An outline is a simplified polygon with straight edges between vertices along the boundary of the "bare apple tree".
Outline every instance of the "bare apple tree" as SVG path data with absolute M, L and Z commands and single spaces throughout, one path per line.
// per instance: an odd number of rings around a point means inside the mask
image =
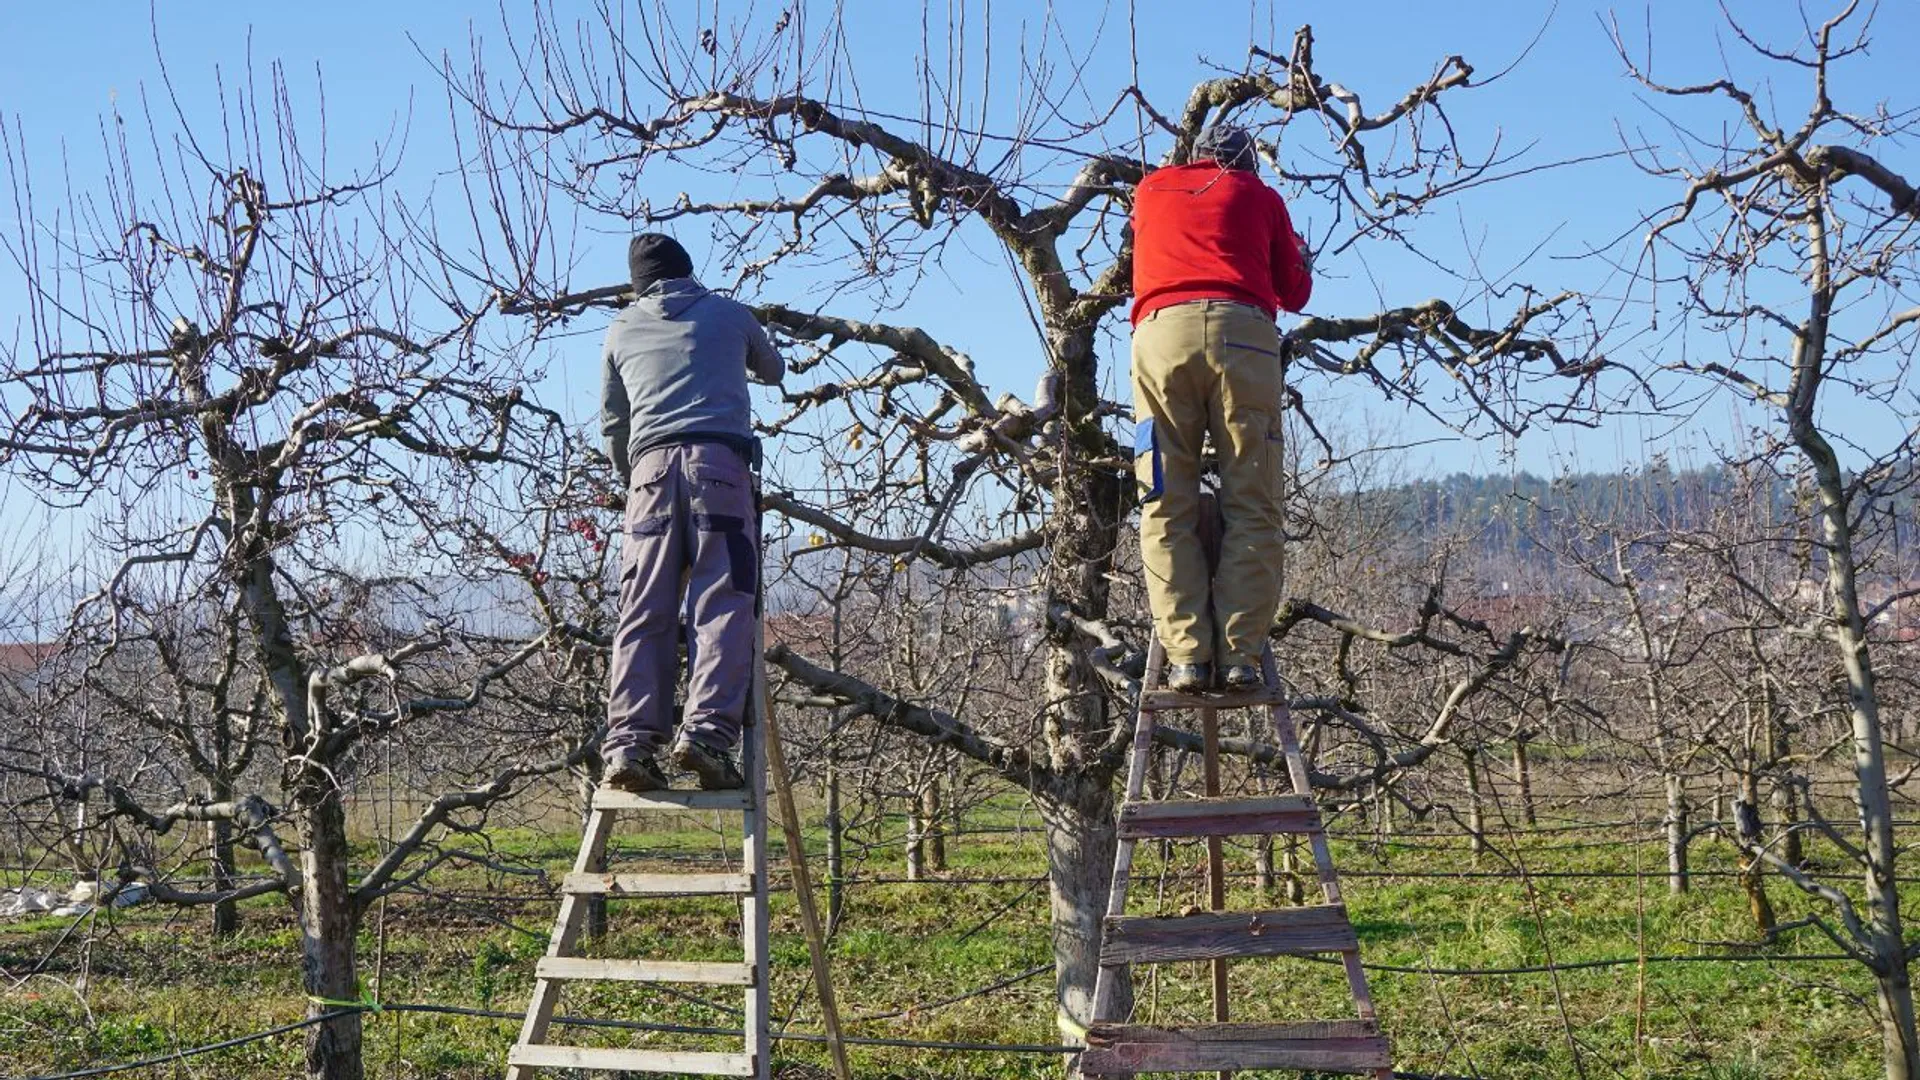
M 0 242 L 29 284 L 27 334 L 0 344 L 0 461 L 44 500 L 84 522 L 89 554 L 62 642 L 78 672 L 66 698 L 111 727 L 116 749 L 76 763 L 40 746 L 8 745 L 0 764 L 57 799 L 99 806 L 90 821 L 116 830 L 121 878 L 145 880 L 159 900 L 220 907 L 249 896 L 282 894 L 300 928 L 304 987 L 316 1017 L 357 996 L 356 929 L 375 898 L 420 884 L 436 866 L 487 858 L 459 840 L 506 796 L 583 758 L 578 712 L 495 708 L 502 687 L 567 663 L 566 605 L 551 603 L 544 561 L 556 545 L 590 558 L 565 516 L 594 495 L 556 415 L 531 405 L 522 388 L 531 371 L 520 352 L 479 332 L 492 301 L 451 267 L 435 218 L 396 196 L 390 151 L 342 180 L 316 127 L 296 123 L 295 92 L 276 69 L 264 86 L 245 85 L 217 116 L 186 117 L 164 97 L 139 117 L 113 116 L 102 126 L 108 174 L 52 203 L 16 129 L 0 128 L 21 224 Z M 426 751 L 406 799 L 414 814 L 367 864 L 355 865 L 349 848 L 348 808 L 374 767 L 370 746 L 380 739 L 417 740 Z M 359 1013 L 347 1010 L 307 1030 L 306 1074 L 336 1080 L 361 1077 Z M 172 884 L 181 865 L 161 840 L 183 823 L 210 823 L 216 875 L 205 890 Z M 236 881 L 229 847 L 236 841 L 259 854 L 264 871 Z
M 1087 1017 L 1115 836 L 1115 774 L 1123 766 L 1145 625 L 1124 552 L 1133 503 L 1126 402 L 1115 398 L 1125 340 L 1112 333 L 1129 295 L 1131 186 L 1158 162 L 1183 162 L 1202 128 L 1226 118 L 1254 129 L 1270 162 L 1284 136 L 1280 175 L 1297 204 L 1313 204 L 1323 268 L 1368 245 L 1413 245 L 1417 217 L 1450 195 L 1493 179 L 1499 150 L 1470 151 L 1448 110 L 1475 80 L 1462 57 L 1446 57 L 1383 108 L 1321 73 L 1305 27 L 1281 52 L 1252 47 L 1243 65 L 1198 79 L 1185 101 L 1160 109 L 1135 85 L 1087 86 L 1083 64 L 1035 43 L 1019 71 L 970 69 L 960 57 L 979 28 L 956 28 L 949 57 L 927 56 L 912 103 L 860 103 L 858 56 L 839 29 L 794 4 L 721 25 L 670 16 L 657 4 L 564 25 L 547 8 L 503 51 L 476 42 L 469 59 L 447 63 L 449 89 L 475 118 L 475 159 L 554 199 L 544 221 L 568 219 L 615 231 L 666 226 L 712 240 L 707 284 L 756 294 L 760 317 L 790 345 L 799 375 L 764 432 L 783 448 L 832 445 L 863 482 L 824 487 L 807 453 L 772 454 L 765 502 L 771 527 L 949 574 L 949 588 L 1018 585 L 1036 619 L 1025 711 L 993 718 L 941 692 L 929 700 L 784 647 L 769 656 L 808 697 L 937 743 L 1030 794 L 1047 825 L 1059 1005 L 1069 1017 Z M 1358 379 L 1466 430 L 1512 432 L 1598 404 L 1606 365 L 1584 345 L 1584 313 L 1573 295 L 1511 282 L 1448 282 L 1453 300 L 1420 293 L 1383 310 L 1307 319 L 1293 331 L 1294 363 L 1309 379 Z M 1294 603 L 1276 631 L 1288 647 L 1324 626 L 1328 650 L 1377 645 L 1403 658 L 1438 648 L 1463 668 L 1435 694 L 1433 711 L 1366 734 L 1355 769 L 1323 778 L 1355 788 L 1423 762 L 1446 743 L 1461 701 L 1544 647 L 1535 635 L 1504 636 L 1449 621 L 1439 592 L 1414 598 L 1413 630 L 1380 632 L 1308 600 Z M 1032 399 L 988 386 L 963 342 L 940 340 L 910 318 L 936 289 L 942 258 L 972 250 L 1008 267 L 998 307 L 1030 318 Z M 574 280 L 579 256 L 567 234 L 536 232 L 497 249 L 491 273 L 504 307 L 544 335 L 625 297 L 624 284 Z M 1337 696 L 1313 695 L 1335 727 L 1360 716 Z M 716 198 L 683 191 L 717 174 L 732 193 Z
M 1791 48 L 1764 43 L 1730 20 L 1733 35 L 1768 68 L 1805 81 L 1804 113 L 1783 116 L 1776 94 L 1730 75 L 1700 84 L 1662 83 L 1616 32 L 1619 55 L 1642 84 L 1665 99 L 1676 144 L 1641 157 L 1644 167 L 1680 188 L 1674 203 L 1648 217 L 1646 287 L 1661 313 L 1675 312 L 1724 351 L 1724 357 L 1686 365 L 1694 372 L 1752 400 L 1769 416 L 1775 455 L 1797 455 L 1811 480 L 1814 571 L 1823 581 L 1816 603 L 1802 605 L 1754 581 L 1748 595 L 1774 622 L 1824 640 L 1843 674 L 1859 820 L 1856 827 L 1813 818 L 1826 838 L 1857 861 L 1863 876 L 1865 910 L 1846 892 L 1811 878 L 1768 845 L 1752 844 L 1749 852 L 1830 905 L 1834 921 L 1820 923 L 1834 942 L 1872 971 L 1877 984 L 1886 1073 L 1893 1080 L 1920 1077 L 1920 1054 L 1909 969 L 1915 950 L 1904 938 L 1896 876 L 1897 843 L 1880 675 L 1885 649 L 1873 627 L 1902 594 L 1871 600 L 1874 521 L 1901 486 L 1887 481 L 1910 474 L 1917 420 L 1909 392 L 1920 318 L 1909 287 L 1920 272 L 1920 193 L 1884 156 L 1920 131 L 1920 112 L 1884 101 L 1860 111 L 1836 103 L 1846 60 L 1866 49 L 1873 17 L 1850 2 Z

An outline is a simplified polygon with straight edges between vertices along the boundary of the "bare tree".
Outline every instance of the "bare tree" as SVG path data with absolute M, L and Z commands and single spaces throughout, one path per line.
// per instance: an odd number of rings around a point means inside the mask
M 1920 119 L 1911 107 L 1849 111 L 1833 99 L 1843 61 L 1866 48 L 1872 17 L 1850 2 L 1791 49 L 1762 43 L 1730 20 L 1733 35 L 1771 67 L 1807 80 L 1805 115 L 1784 120 L 1754 87 L 1730 76 L 1691 86 L 1660 83 L 1616 33 L 1621 58 L 1644 86 L 1683 108 L 1706 98 L 1726 103 L 1736 120 L 1728 124 L 1708 112 L 1669 117 L 1680 145 L 1641 157 L 1646 169 L 1683 187 L 1677 201 L 1651 218 L 1646 250 L 1679 259 L 1682 279 L 1662 294 L 1689 324 L 1718 337 L 1726 357 L 1692 365 L 1691 370 L 1754 401 L 1770 416 L 1780 454 L 1797 453 L 1811 482 L 1815 564 L 1824 582 L 1818 601 L 1799 619 L 1793 601 L 1755 586 L 1748 593 L 1773 619 L 1829 644 L 1843 674 L 1860 826 L 1855 837 L 1822 820 L 1824 836 L 1858 861 L 1864 877 L 1865 912 L 1842 890 L 1817 881 L 1766 845 L 1748 847 L 1804 890 L 1827 901 L 1839 924 L 1820 923 L 1833 941 L 1871 970 L 1877 984 L 1887 1077 L 1901 1080 L 1920 1076 L 1920 1050 L 1896 878 L 1897 853 L 1877 648 L 1872 629 L 1891 601 L 1866 598 L 1871 549 L 1863 545 L 1877 495 L 1913 456 L 1914 418 L 1907 390 L 1920 320 L 1906 287 L 1919 269 L 1920 193 L 1878 155 L 1914 135 Z M 1868 446 L 1866 417 L 1897 426 L 1901 435 Z
M 125 844 L 120 871 L 170 902 L 219 906 L 259 895 L 283 894 L 301 930 L 303 981 L 315 1017 L 357 997 L 356 929 L 372 900 L 419 884 L 437 865 L 486 857 L 442 840 L 442 829 L 476 825 L 506 795 L 581 760 L 584 740 L 559 741 L 545 759 L 526 753 L 568 726 L 547 712 L 516 716 L 488 708 L 498 688 L 547 651 L 569 649 L 544 601 L 512 625 L 504 598 L 480 602 L 470 590 L 484 577 L 538 586 L 556 530 L 539 509 L 584 499 L 588 487 L 557 417 L 525 399 L 521 358 L 489 348 L 476 331 L 490 301 L 470 296 L 444 254 L 435 221 L 389 192 L 395 162 L 381 156 L 348 180 L 331 176 L 326 146 L 296 122 L 295 93 L 276 68 L 266 86 L 243 86 L 217 123 L 189 122 L 168 99 L 155 102 L 170 124 L 115 116 L 102 126 L 109 174 L 50 208 L 15 130 L 0 127 L 22 223 L 0 243 L 29 283 L 27 336 L 0 345 L 5 390 L 0 459 L 47 502 L 87 516 L 92 557 L 65 636 L 85 673 L 76 691 L 134 721 L 126 751 L 74 770 L 30 747 L 7 749 L 0 762 L 66 801 L 98 801 Z M 369 865 L 350 866 L 348 808 L 375 739 L 419 737 L 441 742 L 416 814 Z M 266 877 L 191 890 L 170 884 L 175 867 L 154 864 L 152 841 L 184 822 L 211 824 L 217 866 L 234 837 L 263 856 Z M 346 1080 L 361 1077 L 359 1013 L 348 1011 L 307 1029 L 307 1075 Z M 186 768 L 132 768 L 162 751 Z
M 764 432 L 787 449 L 773 456 L 765 506 L 802 535 L 951 575 L 951 589 L 988 574 L 997 588 L 1019 587 L 1039 621 L 1026 708 L 1001 716 L 951 697 L 925 698 L 780 646 L 769 654 L 806 696 L 939 744 L 1030 794 L 1047 824 L 1059 1004 L 1068 1017 L 1087 1017 L 1114 841 L 1114 778 L 1127 744 L 1126 700 L 1137 689 L 1143 606 L 1125 573 L 1132 486 L 1109 327 L 1128 298 L 1131 261 L 1126 223 L 1131 185 L 1158 161 L 1182 162 L 1205 125 L 1227 117 L 1255 128 L 1270 159 L 1286 136 L 1281 175 L 1295 196 L 1331 213 L 1313 244 L 1329 262 L 1354 245 L 1408 243 L 1416 216 L 1451 194 L 1491 180 L 1501 152 L 1464 150 L 1444 109 L 1474 77 L 1464 58 L 1446 57 L 1389 106 L 1369 111 L 1357 93 L 1320 73 L 1304 27 L 1283 53 L 1251 47 L 1243 65 L 1199 80 L 1178 108 L 1158 109 L 1136 85 L 1086 88 L 1081 65 L 1046 51 L 1028 57 L 1004 123 L 985 104 L 990 69 L 976 86 L 957 59 L 972 30 L 955 26 L 953 64 L 928 56 L 914 116 L 858 103 L 859 56 L 802 4 L 723 25 L 672 17 L 659 5 L 563 26 L 547 7 L 503 55 L 476 43 L 470 64 L 447 64 L 449 88 L 478 120 L 471 142 L 482 165 L 514 177 L 514 193 L 546 188 L 558 208 L 545 216 L 706 231 L 719 251 L 704 274 L 711 285 L 758 292 L 760 316 L 795 349 L 800 379 Z M 1541 418 L 1574 415 L 1597 402 L 1605 361 L 1563 352 L 1554 339 L 1581 315 L 1571 296 L 1507 282 L 1464 282 L 1456 299 L 1413 297 L 1387 310 L 1308 319 L 1292 332 L 1297 366 L 1316 377 L 1357 378 L 1465 429 L 1517 432 Z M 1295 602 L 1275 630 L 1289 648 L 1322 626 L 1343 656 L 1360 640 L 1402 655 L 1446 653 L 1468 670 L 1442 688 L 1426 723 L 1377 731 L 1340 697 L 1313 696 L 1333 724 L 1358 723 L 1372 761 L 1327 781 L 1357 788 L 1423 762 L 1446 742 L 1462 701 L 1542 647 L 1537 634 L 1496 635 L 1466 619 L 1456 641 L 1440 592 L 1415 598 L 1416 630 L 1378 632 L 1319 603 Z M 910 311 L 940 257 L 978 244 L 1010 267 L 1009 304 L 1031 312 L 1033 400 L 990 389 L 965 349 L 889 313 Z M 507 312 L 523 314 L 538 336 L 624 298 L 625 285 L 574 281 L 571 240 L 540 227 L 495 251 L 490 271 Z M 752 193 L 719 201 L 668 193 L 686 177 L 722 173 Z M 823 487 L 808 451 L 831 443 L 864 482 Z

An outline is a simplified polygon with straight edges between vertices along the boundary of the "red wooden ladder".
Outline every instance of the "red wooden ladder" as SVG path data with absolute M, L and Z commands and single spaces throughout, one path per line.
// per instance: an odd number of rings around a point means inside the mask
M 1102 945 L 1087 1049 L 1080 1056 L 1080 1068 L 1086 1074 L 1115 1074 L 1285 1069 L 1369 1075 L 1391 1079 L 1389 1044 L 1378 1028 L 1374 1008 L 1296 731 L 1270 650 L 1263 658 L 1264 688 L 1252 692 L 1188 694 L 1146 689 L 1141 695 Z M 1353 1020 L 1228 1023 L 1227 967 L 1232 958 L 1340 954 L 1358 1016 Z M 1313 906 L 1226 912 L 1221 842 L 1226 836 L 1303 835 L 1310 844 L 1325 902 Z M 1128 916 L 1126 906 L 1135 844 L 1142 839 L 1204 838 L 1208 849 L 1210 912 L 1175 917 Z M 1113 1014 L 1116 983 L 1134 964 L 1211 960 L 1214 1024 L 1175 1026 L 1138 1025 Z M 1218 711 L 1266 707 L 1287 767 L 1292 794 L 1226 798 L 1220 796 Z M 1162 711 L 1198 709 L 1203 733 L 1203 799 L 1143 801 L 1154 729 Z M 1160 685 L 1165 654 L 1157 640 L 1150 646 L 1145 687 Z

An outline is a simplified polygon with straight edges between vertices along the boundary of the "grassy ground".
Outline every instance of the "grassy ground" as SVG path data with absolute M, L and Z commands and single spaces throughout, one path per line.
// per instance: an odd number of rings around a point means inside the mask
M 1730 955 L 1721 943 L 1753 937 L 1744 895 L 1729 877 L 1703 877 L 1694 892 L 1675 898 L 1664 889 L 1661 849 L 1623 829 L 1496 837 L 1497 852 L 1474 859 L 1462 838 L 1406 834 L 1382 844 L 1351 837 L 1335 844 L 1367 963 L 1420 970 L 1372 975 L 1381 1016 L 1402 1070 L 1488 1078 L 1599 1077 L 1773 1080 L 1880 1076 L 1869 979 L 1854 965 L 1791 959 L 1834 950 L 1811 930 L 1740 962 L 1667 962 L 1621 966 L 1503 975 L 1432 974 L 1431 969 L 1496 969 L 1636 957 Z M 203 914 L 139 908 L 103 915 L 69 935 L 71 919 L 46 919 L 0 927 L 0 966 L 18 975 L 53 953 L 42 974 L 0 993 L 0 1075 L 25 1076 L 169 1052 L 300 1018 L 297 943 L 282 903 L 248 905 L 240 935 L 214 943 L 202 932 Z M 1048 973 L 945 1005 L 945 1000 L 1050 962 L 1046 891 L 1027 882 L 953 883 L 853 884 L 833 952 L 841 1006 L 853 1035 L 945 1041 L 1048 1044 L 1057 1042 Z M 470 869 L 437 881 L 454 899 L 397 898 L 370 914 L 362 958 L 381 999 L 515 1011 L 523 1007 L 554 906 L 534 882 Z M 393 1013 L 367 1018 L 368 1071 L 379 1078 L 495 1077 L 518 1025 L 510 1020 Z M 603 956 L 736 957 L 737 914 L 721 900 L 617 901 Z M 1232 975 L 1236 1019 L 1350 1016 L 1338 967 L 1288 959 L 1237 964 Z M 721 1027 L 737 1024 L 738 994 L 674 996 L 635 986 L 571 990 L 563 1013 Z M 852 1055 L 861 1076 L 1055 1077 L 1059 1056 L 861 1048 Z M 949 840 L 947 878 L 1027 878 L 1043 868 L 1038 833 L 1011 829 Z M 774 900 L 774 1002 L 796 1030 L 817 1031 L 805 950 L 790 896 Z M 130 1076 L 279 1078 L 297 1074 L 300 1042 L 297 1033 Z M 1199 848 L 1138 862 L 1131 911 L 1174 913 L 1198 900 Z M 1190 964 L 1162 966 L 1139 984 L 1139 1019 L 1170 1021 L 1206 1016 L 1205 969 Z M 622 833 L 619 851 L 634 866 L 721 862 L 722 833 L 698 826 L 679 833 Z M 578 838 L 570 832 L 494 834 L 498 850 L 561 871 Z M 729 1039 L 573 1029 L 570 1042 L 723 1048 Z M 825 1060 L 818 1048 L 785 1041 L 777 1054 L 782 1069 L 809 1073 Z M 1784 922 L 1812 909 L 1777 879 L 1769 888 Z M 1730 870 L 1725 850 L 1700 846 L 1697 870 Z M 1630 874 L 1638 865 L 1646 879 L 1555 877 L 1584 870 Z M 1273 904 L 1242 878 L 1235 903 Z M 860 872 L 897 876 L 891 850 Z M 1465 871 L 1510 877 L 1424 878 L 1410 875 Z M 983 824 L 1016 822 L 1012 812 L 980 815 Z M 1229 855 L 1241 872 L 1251 867 L 1245 851 Z

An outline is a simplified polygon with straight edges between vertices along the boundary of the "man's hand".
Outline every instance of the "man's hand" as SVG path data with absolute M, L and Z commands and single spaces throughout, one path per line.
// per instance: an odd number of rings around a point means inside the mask
M 1314 256 L 1306 241 L 1296 231 L 1293 236 L 1293 240 L 1303 266 L 1308 273 L 1312 273 L 1314 266 Z

